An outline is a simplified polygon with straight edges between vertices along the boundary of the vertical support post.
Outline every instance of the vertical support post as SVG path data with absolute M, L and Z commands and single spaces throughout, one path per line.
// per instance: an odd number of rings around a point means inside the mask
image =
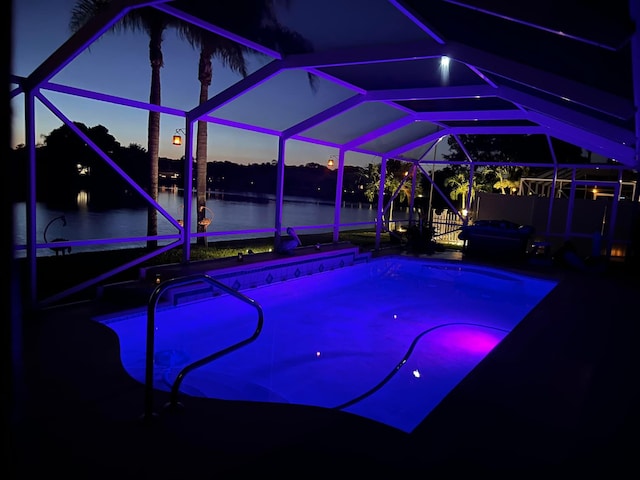
M 563 238 L 565 241 L 569 239 L 573 214 L 573 210 L 575 198 L 576 188 L 576 175 L 575 177 L 576 170 L 574 167 L 572 170 L 572 179 L 570 187 L 570 193 L 568 205 L 567 209 L 565 225 L 565 229 Z
M 187 263 L 190 259 L 191 240 L 192 218 L 193 188 L 193 144 L 192 140 L 193 130 L 193 122 L 188 117 L 186 122 L 185 145 L 184 183 L 183 221 L 183 262 Z
M 640 57 L 640 0 L 630 0 L 629 4 L 630 8 L 630 17 L 635 26 L 634 32 L 631 39 L 631 46 L 632 72 L 635 112 L 635 163 L 637 171 L 640 166 Z M 632 229 L 631 236 L 634 243 L 631 247 L 632 251 L 633 260 L 638 265 L 640 254 L 640 240 L 638 230 L 640 230 L 640 187 L 640 170 L 636 176 L 636 186 L 634 187 L 632 221 Z
M 285 164 L 285 145 L 286 139 L 280 136 L 278 140 L 277 165 L 276 182 L 276 204 L 274 224 L 275 230 L 275 234 L 274 245 L 279 245 L 282 228 L 282 214 L 283 204 L 284 186 Z
M 339 229 L 341 213 L 344 167 L 344 151 L 340 149 L 338 159 L 336 186 L 335 205 L 334 212 L 333 243 L 338 242 L 339 238 Z
M 469 167 L 469 185 L 466 198 L 466 208 L 468 213 L 471 208 L 471 203 L 473 196 L 473 188 L 474 176 L 475 170 L 473 162 L 470 162 Z M 463 222 L 464 226 L 467 226 L 469 222 L 469 212 L 465 217 Z
M 636 167 L 640 167 L 640 0 L 629 0 L 629 7 L 631 20 L 635 26 L 634 32 L 631 38 L 632 81 L 633 85 L 635 112 L 635 131 L 636 135 L 635 148 L 635 163 Z M 633 199 L 636 204 L 636 210 L 640 199 L 640 191 L 636 187 Z
M 550 137 L 547 135 L 546 137 L 554 165 L 553 172 L 553 177 L 550 188 L 548 196 L 549 201 L 547 215 L 547 220 L 545 236 L 544 240 L 548 242 L 550 241 L 550 236 L 552 221 L 553 207 L 556 194 L 557 183 L 558 177 L 558 167 L 557 160 Z
M 380 172 L 379 185 L 378 200 L 376 222 L 376 232 L 375 249 L 379 251 L 380 245 L 380 236 L 382 228 L 383 217 L 384 209 L 384 194 L 386 175 L 386 166 L 387 158 L 383 156 L 381 159 Z
M 413 219 L 414 204 L 416 188 L 417 174 L 417 163 L 412 163 L 411 176 L 412 183 L 411 188 L 411 194 L 409 208 L 409 225 L 411 226 Z
M 37 170 L 35 140 L 36 136 L 35 127 L 35 110 L 34 99 L 35 97 L 33 89 L 25 89 L 24 95 L 25 99 L 25 138 L 28 150 L 28 195 L 26 206 L 27 226 L 26 224 L 27 247 L 28 280 L 29 288 L 29 308 L 35 308 L 37 301 L 37 270 L 36 263 L 37 251 L 36 246 L 37 242 L 36 235 L 36 200 Z

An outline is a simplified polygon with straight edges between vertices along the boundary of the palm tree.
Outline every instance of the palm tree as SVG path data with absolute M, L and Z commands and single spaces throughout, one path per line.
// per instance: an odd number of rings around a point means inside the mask
M 163 66 L 162 43 L 164 33 L 171 23 L 176 21 L 173 17 L 153 8 L 141 8 L 133 10 L 114 26 L 113 32 L 125 30 L 146 33 L 149 37 L 149 58 L 152 72 L 149 103 L 156 105 L 161 105 L 161 93 L 160 70 Z M 148 137 L 149 181 L 146 191 L 155 202 L 158 198 L 160 112 L 149 111 L 148 122 Z M 72 10 L 69 26 L 72 32 L 75 32 L 109 5 L 112 0 L 78 0 Z M 149 205 L 147 220 L 147 236 L 154 236 L 158 233 L 157 210 L 153 205 Z M 153 251 L 157 246 L 157 240 L 147 240 L 147 248 Z
M 276 17 L 276 3 L 280 3 L 285 7 L 289 5 L 289 0 L 236 0 L 216 5 L 212 10 L 210 5 L 195 2 L 190 9 L 190 13 L 228 30 L 285 54 L 308 52 L 313 50 L 311 44 L 299 34 L 281 25 Z M 205 103 L 209 98 L 209 88 L 212 82 L 213 74 L 212 58 L 216 58 L 227 68 L 243 77 L 247 76 L 247 57 L 258 53 L 245 46 L 191 24 L 183 23 L 178 26 L 179 34 L 195 48 L 199 48 L 198 78 L 200 83 L 199 104 Z M 204 233 L 207 227 L 203 217 L 206 207 L 208 122 L 198 120 L 196 138 L 196 197 L 198 217 L 197 222 L 197 232 Z M 206 236 L 198 237 L 198 244 L 207 245 Z M 314 77 L 309 75 L 310 85 L 314 88 Z
M 409 174 L 411 169 L 411 165 L 405 162 L 390 160 L 387 164 L 388 175 L 389 177 L 388 187 L 393 195 L 397 190 L 397 195 L 400 202 L 411 199 L 413 186 L 412 183 L 412 178 Z M 422 188 L 421 173 L 416 171 L 417 179 L 416 177 L 415 194 L 417 196 L 422 194 Z
M 400 202 L 410 199 L 412 194 L 412 180 L 407 176 L 406 163 L 393 160 L 388 160 L 387 165 L 383 194 L 392 195 L 397 192 L 397 196 Z M 381 164 L 369 164 L 366 170 L 361 171 L 360 181 L 364 186 L 364 194 L 369 202 L 373 202 L 380 192 L 380 174 Z M 422 183 L 419 178 L 416 181 L 416 186 L 415 195 L 422 195 Z M 392 220 L 393 210 L 393 198 L 389 205 L 389 220 Z
M 486 173 L 491 173 L 497 177 L 497 179 L 493 185 L 494 189 L 500 190 L 503 195 L 508 191 L 519 188 L 520 184 L 520 178 L 525 170 L 521 167 L 505 166 L 497 166 L 493 168 L 486 167 Z
M 444 180 L 444 185 L 450 188 L 450 192 L 449 195 L 452 200 L 457 200 L 461 195 L 461 208 L 465 209 L 469 207 L 466 203 L 469 190 L 469 169 L 460 169 L 453 175 Z M 471 189 L 470 202 L 473 203 L 476 193 L 480 191 L 491 191 L 492 186 L 486 183 L 485 178 L 487 172 L 486 169 L 478 169 L 474 171 L 473 181 L 473 185 Z
M 377 164 L 369 163 L 365 171 L 364 169 L 361 173 L 360 183 L 364 185 L 364 195 L 371 204 L 378 197 L 380 189 L 380 172 L 381 164 Z M 385 176 L 385 191 L 389 186 L 389 178 Z

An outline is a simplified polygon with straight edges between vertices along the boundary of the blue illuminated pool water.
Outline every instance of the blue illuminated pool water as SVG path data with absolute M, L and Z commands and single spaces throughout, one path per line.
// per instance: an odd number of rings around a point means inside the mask
M 336 408 L 411 432 L 431 411 L 556 285 L 553 281 L 519 275 L 485 267 L 467 266 L 402 257 L 390 257 L 242 291 L 263 306 L 264 326 L 258 339 L 244 347 L 186 375 L 181 384 L 180 394 L 221 399 L 287 403 Z M 220 296 L 176 307 L 159 307 L 156 316 L 154 387 L 168 392 L 178 373 L 188 364 L 251 336 L 257 325 L 257 310 L 229 295 Z M 147 311 L 105 321 L 120 338 L 122 365 L 132 377 L 141 382 L 145 380 L 145 342 Z

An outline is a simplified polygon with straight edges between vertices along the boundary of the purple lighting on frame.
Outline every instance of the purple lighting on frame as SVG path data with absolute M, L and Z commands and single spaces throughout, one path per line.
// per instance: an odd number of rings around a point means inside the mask
M 536 29 L 559 36 L 568 38 L 591 45 L 608 50 L 615 51 L 616 47 L 600 42 L 594 41 L 578 35 L 574 35 L 562 30 L 546 27 L 538 23 L 527 21 L 516 17 L 515 14 L 511 14 L 501 13 L 472 5 L 466 2 L 462 2 L 453 0 L 445 0 L 446 2 L 466 8 L 505 20 L 521 24 L 531 28 Z
M 275 50 L 266 47 L 220 27 L 205 21 L 198 17 L 192 15 L 166 4 L 158 3 L 154 7 L 186 22 L 191 23 L 199 27 L 248 47 L 257 51 L 267 56 L 277 59 L 281 59 L 282 55 Z
M 440 44 L 444 44 L 445 42 L 442 37 L 438 35 L 435 31 L 429 28 L 407 9 L 395 0 L 390 0 L 390 4 L 391 3 L 400 11 L 404 14 L 435 41 Z

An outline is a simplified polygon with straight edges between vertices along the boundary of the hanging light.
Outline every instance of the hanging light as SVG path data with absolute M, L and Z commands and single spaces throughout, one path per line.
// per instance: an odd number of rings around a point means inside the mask
M 336 157 L 335 155 L 331 155 L 328 160 L 327 162 L 327 166 L 330 167 L 330 168 L 335 166 L 335 161 Z
M 181 133 L 185 135 L 186 135 L 186 133 L 184 129 L 176 129 L 176 131 L 172 138 L 172 144 L 178 146 L 182 145 L 182 138 L 180 134 Z
M 209 208 L 205 206 L 200 206 L 199 208 L 199 212 L 205 212 L 205 216 L 207 211 L 211 213 L 211 217 L 205 217 L 197 223 L 205 228 L 203 229 L 205 229 L 211 224 L 213 216 L 213 211 Z

